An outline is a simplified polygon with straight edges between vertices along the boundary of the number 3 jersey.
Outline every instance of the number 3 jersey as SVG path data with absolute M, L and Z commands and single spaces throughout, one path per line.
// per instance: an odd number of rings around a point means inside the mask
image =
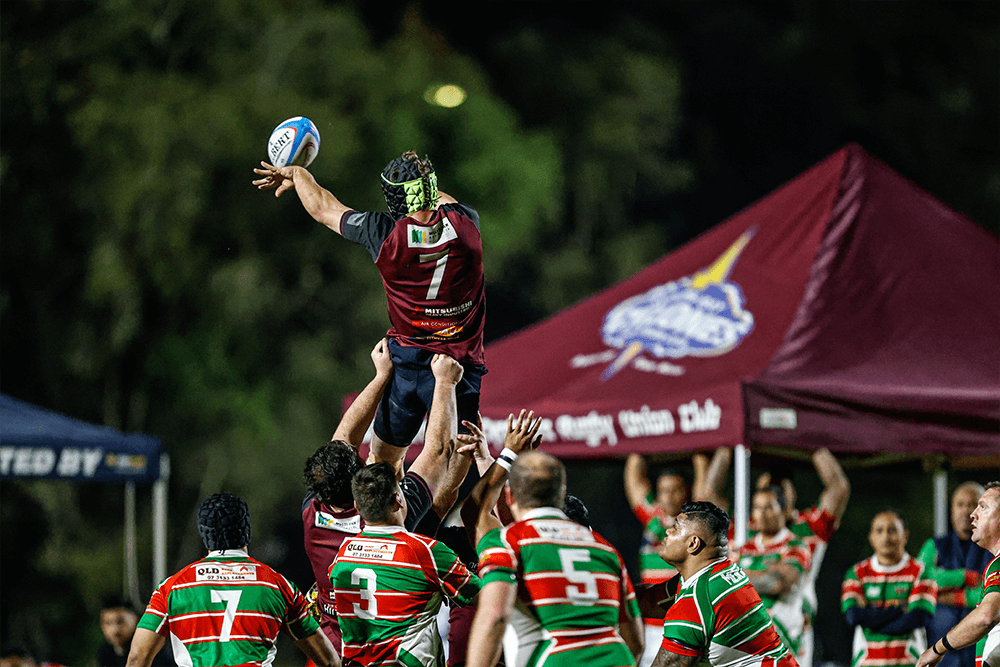
M 520 521 L 487 533 L 477 547 L 480 557 L 479 571 L 485 585 L 495 581 L 518 584 L 515 624 L 521 646 L 518 652 L 517 664 L 557 666 L 562 665 L 605 667 L 635 665 L 633 656 L 619 633 L 618 623 L 625 618 L 636 618 L 640 615 L 633 588 L 621 557 L 611 544 L 588 528 L 571 521 L 558 509 L 547 507 L 530 510 Z
M 371 667 L 404 665 L 408 667 L 444 666 L 443 648 L 436 621 L 436 616 L 445 595 L 461 604 L 468 604 L 480 591 L 480 579 L 468 570 L 452 550 L 438 540 L 406 531 L 402 526 L 376 526 L 366 525 L 360 534 L 345 541 L 330 569 L 335 605 L 343 640 L 343 658 Z
M 272 665 L 276 653 L 275 642 L 282 627 L 295 641 L 318 632 L 319 625 L 308 613 L 306 600 L 293 584 L 271 568 L 249 557 L 244 550 L 231 550 L 213 552 L 163 581 L 153 594 L 149 604 L 137 626 L 169 637 L 176 663 L 181 666 L 208 667 L 227 665 Z
M 425 224 L 407 216 L 396 221 L 388 212 L 346 212 L 341 220 L 341 234 L 347 239 L 368 249 L 381 275 L 386 294 L 389 318 L 392 325 L 388 335 L 402 344 L 446 354 L 463 363 L 484 365 L 485 284 L 482 261 L 483 254 L 478 213 L 470 207 L 458 203 L 441 205 Z

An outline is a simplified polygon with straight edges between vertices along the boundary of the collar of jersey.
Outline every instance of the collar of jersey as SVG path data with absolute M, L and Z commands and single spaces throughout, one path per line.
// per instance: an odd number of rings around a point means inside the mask
M 686 580 L 682 576 L 681 588 L 688 588 L 694 585 L 694 582 L 705 572 L 711 569 L 722 561 L 728 560 L 727 556 L 719 559 L 708 564 Z
M 893 573 L 901 570 L 909 563 L 910 557 L 908 553 L 904 552 L 903 557 L 900 562 L 894 565 L 882 565 L 878 560 L 877 556 L 873 555 L 871 559 L 871 566 L 874 571 L 880 573 Z
M 764 548 L 779 544 L 791 538 L 793 536 L 787 526 L 780 530 L 774 537 L 765 543 L 765 537 L 762 533 L 758 532 L 754 539 L 759 548 Z
M 248 558 L 248 552 L 244 549 L 226 549 L 222 550 L 210 551 L 206 558 L 237 558 L 239 557 Z
M 405 526 L 393 525 L 376 525 L 366 524 L 362 530 L 363 533 L 390 534 L 400 532 L 406 532 Z
M 568 520 L 568 518 L 564 512 L 554 507 L 539 507 L 530 510 L 523 515 L 521 519 L 522 521 L 539 518 L 558 518 Z

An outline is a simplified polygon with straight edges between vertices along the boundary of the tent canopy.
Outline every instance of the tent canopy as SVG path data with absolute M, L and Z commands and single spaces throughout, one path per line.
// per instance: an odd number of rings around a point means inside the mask
M 847 146 L 768 196 L 630 278 L 538 324 L 487 346 L 488 373 L 483 383 L 481 410 L 490 442 L 502 442 L 507 415 L 528 407 L 542 416 L 547 451 L 564 458 L 602 457 L 632 453 L 683 452 L 741 443 L 853 452 L 996 454 L 1000 449 L 1000 246 L 995 237 L 924 192 L 855 145 Z
M 28 478 L 102 482 L 152 482 L 160 478 L 160 444 L 157 438 L 147 435 L 122 433 L 113 429 L 88 423 L 23 402 L 5 394 L 0 394 L 0 479 Z

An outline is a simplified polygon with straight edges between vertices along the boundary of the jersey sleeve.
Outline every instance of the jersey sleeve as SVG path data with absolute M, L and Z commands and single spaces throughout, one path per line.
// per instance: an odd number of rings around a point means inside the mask
M 983 596 L 992 593 L 1000 593 L 1000 555 L 992 560 L 986 569 L 983 575 L 983 581 L 981 589 Z
M 348 240 L 363 246 L 369 251 L 373 261 L 377 259 L 383 243 L 395 227 L 395 221 L 388 212 L 359 212 L 351 210 L 343 214 L 340 223 L 342 236 Z
M 436 541 L 432 546 L 431 551 L 442 586 L 443 593 L 463 606 L 469 604 L 479 592 L 481 585 L 479 577 L 469 571 L 454 551 L 442 542 Z
M 309 612 L 307 602 L 305 598 L 292 582 L 288 580 L 282 575 L 278 574 L 279 585 L 286 600 L 286 614 L 284 620 L 284 627 L 288 635 L 295 640 L 299 640 L 311 635 L 319 630 L 319 625 Z
M 937 583 L 928 576 L 922 564 L 920 564 L 920 570 L 916 577 L 914 584 L 907 601 L 907 611 L 921 610 L 925 611 L 932 616 L 935 612 L 937 593 Z
M 488 533 L 482 538 L 477 546 L 477 551 L 479 555 L 479 572 L 483 585 L 496 581 L 507 583 L 516 583 L 517 560 L 513 551 L 504 542 L 501 535 L 503 528 L 496 528 Z
M 781 560 L 782 563 L 786 563 L 791 565 L 801 573 L 808 571 L 811 564 L 811 554 L 807 546 L 798 540 L 792 540 L 789 544 L 787 549 Z
M 811 509 L 803 513 L 802 518 L 804 522 L 808 527 L 811 533 L 824 542 L 829 542 L 834 534 L 837 521 L 835 516 L 826 509 L 819 507 L 812 507 Z
M 161 583 L 154 592 L 147 607 L 138 622 L 137 627 L 151 631 L 166 637 L 167 635 L 167 616 L 169 587 L 170 577 Z
M 924 544 L 916 558 L 924 565 L 925 575 L 933 579 L 939 589 L 962 588 L 965 583 L 966 571 L 962 569 L 946 569 L 938 567 L 938 551 L 933 538 L 929 538 Z
M 688 596 L 678 601 L 667 610 L 664 620 L 664 636 L 661 645 L 663 649 L 679 655 L 693 657 L 701 656 L 705 651 L 707 640 L 705 631 L 701 621 L 701 615 L 697 607 L 694 596 Z
M 856 606 L 863 605 L 865 600 L 862 585 L 857 575 L 856 566 L 849 569 L 846 573 L 842 584 L 841 603 L 841 609 L 842 613 L 846 613 L 849 609 Z
M 433 496 L 427 483 L 421 476 L 407 471 L 400 483 L 400 489 L 407 503 L 407 514 L 404 520 L 404 527 L 409 532 L 418 532 L 431 538 L 426 532 L 418 531 L 417 528 L 428 513 L 434 514 L 430 509 L 433 503 Z M 434 528 L 435 532 L 437 528 L 435 524 Z

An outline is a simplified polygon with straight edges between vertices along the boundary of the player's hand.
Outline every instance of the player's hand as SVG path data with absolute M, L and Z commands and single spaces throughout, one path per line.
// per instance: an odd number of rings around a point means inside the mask
M 540 443 L 541 437 L 536 438 L 541 422 L 541 418 L 535 418 L 534 412 L 522 409 L 516 419 L 513 414 L 509 414 L 507 431 L 504 442 L 504 446 L 519 454 L 523 451 L 528 451 L 537 448 Z
M 275 189 L 275 196 L 279 197 L 286 191 L 294 188 L 294 169 L 302 167 L 294 167 L 288 166 L 279 168 L 261 160 L 261 168 L 256 168 L 252 171 L 263 177 L 252 182 L 259 189 L 264 190 Z
M 393 369 L 393 365 L 387 345 L 387 339 L 383 338 L 376 344 L 371 353 L 371 357 L 376 370 L 376 377 L 384 379 L 390 375 Z
M 463 419 L 462 424 L 466 426 L 471 432 L 467 434 L 464 433 L 456 435 L 460 445 L 456 452 L 460 454 L 473 457 L 478 469 L 486 469 L 492 464 L 493 458 L 490 453 L 486 437 L 480 426 Z
M 438 353 L 431 358 L 430 366 L 433 374 L 436 380 L 450 383 L 456 386 L 461 380 L 464 373 L 463 367 L 453 358 L 447 355 Z
M 920 656 L 915 666 L 916 667 L 931 667 L 939 662 L 944 655 L 939 655 L 934 651 L 933 646 L 927 648 Z

